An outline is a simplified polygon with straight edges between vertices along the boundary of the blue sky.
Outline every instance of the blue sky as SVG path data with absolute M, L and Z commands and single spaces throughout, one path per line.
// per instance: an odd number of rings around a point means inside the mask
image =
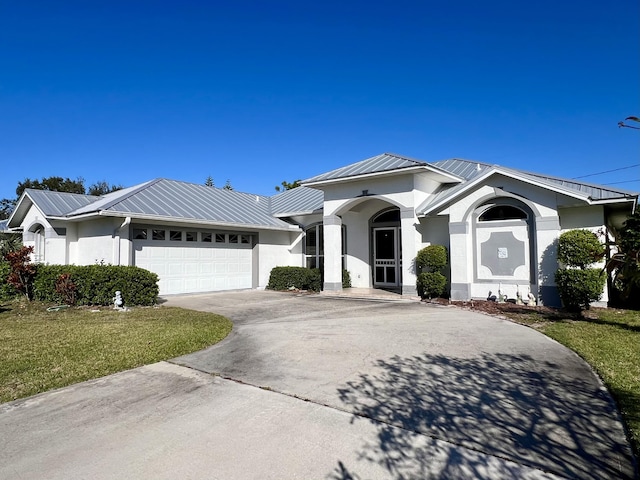
M 459 157 L 565 177 L 573 177 L 636 165 L 627 169 L 584 179 L 596 183 L 626 182 L 615 186 L 640 192 L 640 131 L 617 127 L 617 122 L 631 115 L 640 116 L 640 2 L 635 0 L 603 1 L 472 1 L 442 2 L 397 0 L 392 2 L 321 1 L 108 1 L 0 2 L 0 198 L 13 198 L 18 181 L 54 175 L 85 179 L 87 185 L 102 180 L 128 186 L 158 177 L 203 183 L 210 174 L 220 187 L 229 179 L 236 190 L 269 195 L 281 181 L 305 178 L 388 151 L 428 161 Z

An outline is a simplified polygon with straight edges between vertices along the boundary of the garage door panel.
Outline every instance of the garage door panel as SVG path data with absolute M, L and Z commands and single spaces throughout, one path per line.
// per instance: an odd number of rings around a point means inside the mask
M 190 293 L 236 289 L 252 287 L 252 250 L 246 245 L 205 245 L 201 243 L 196 246 L 183 244 L 173 245 L 166 242 L 161 244 L 147 241 L 134 242 L 134 264 L 158 274 L 159 279 L 160 294 Z

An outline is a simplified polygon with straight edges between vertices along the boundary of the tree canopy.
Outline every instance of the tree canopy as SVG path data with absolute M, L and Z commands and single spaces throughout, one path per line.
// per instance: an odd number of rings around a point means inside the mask
M 286 180 L 281 182 L 281 186 L 276 186 L 275 189 L 278 192 L 289 190 L 299 187 L 301 181 L 302 180 L 298 179 L 291 182 L 287 182 Z

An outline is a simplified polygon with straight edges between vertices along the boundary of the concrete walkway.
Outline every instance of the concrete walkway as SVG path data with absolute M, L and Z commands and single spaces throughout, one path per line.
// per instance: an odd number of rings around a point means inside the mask
M 586 364 L 570 351 L 534 331 L 503 320 L 450 308 L 411 302 L 368 301 L 269 292 L 265 291 L 171 297 L 166 304 L 217 312 L 234 319 L 234 331 L 225 341 L 204 351 L 15 402 L 0 405 L 0 478 L 209 478 L 220 479 L 519 478 L 634 478 L 636 471 L 617 412 L 609 396 Z

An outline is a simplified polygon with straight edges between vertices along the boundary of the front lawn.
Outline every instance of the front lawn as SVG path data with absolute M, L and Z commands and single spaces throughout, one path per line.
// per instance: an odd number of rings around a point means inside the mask
M 127 312 L 118 312 L 102 306 L 97 313 L 85 308 L 72 308 L 55 312 L 47 312 L 44 303 L 17 301 L 0 305 L 0 402 L 5 402 L 147 364 L 168 359 L 196 351 L 218 342 L 228 335 L 233 325 L 229 320 L 219 315 L 170 307 L 139 307 Z
M 640 452 L 640 311 L 594 308 L 577 317 L 559 310 L 537 307 L 532 308 L 510 304 L 498 304 L 494 302 L 474 302 L 472 308 L 495 314 L 501 314 L 519 323 L 527 325 L 538 330 L 573 350 L 589 363 L 602 379 L 617 402 L 629 431 L 630 439 L 637 456 Z

